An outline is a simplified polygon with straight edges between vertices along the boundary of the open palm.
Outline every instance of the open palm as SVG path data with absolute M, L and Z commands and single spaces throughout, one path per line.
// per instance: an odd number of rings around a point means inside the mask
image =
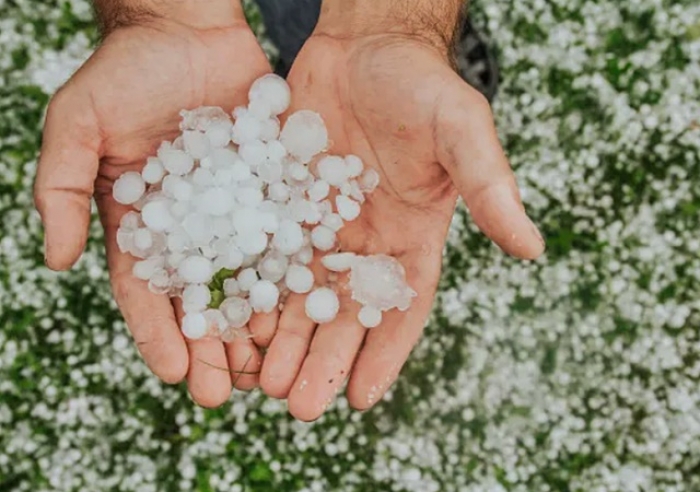
M 187 376 L 190 391 L 197 402 L 206 406 L 218 406 L 229 397 L 233 379 L 241 389 L 257 385 L 257 376 L 238 377 L 227 370 L 253 372 L 260 366 L 260 355 L 252 343 L 241 341 L 226 345 L 216 341 L 186 341 L 178 328 L 176 310 L 168 299 L 151 293 L 145 284 L 132 276 L 133 258 L 120 252 L 115 242 L 120 218 L 128 209 L 113 200 L 111 190 L 114 180 L 125 171 L 140 169 L 149 155 L 153 155 L 161 141 L 174 138 L 178 133 L 179 111 L 204 105 L 220 106 L 228 110 L 245 102 L 249 85 L 270 68 L 249 26 L 242 20 L 211 30 L 189 28 L 180 23 L 162 21 L 119 29 L 110 34 L 90 59 L 56 95 L 49 107 L 35 192 L 36 202 L 45 226 L 47 246 L 47 264 L 54 269 L 68 269 L 81 254 L 86 241 L 90 211 L 90 197 L 95 196 L 105 230 L 107 254 L 113 290 L 118 304 L 145 360 L 154 373 L 166 381 L 174 383 Z
M 381 326 L 368 332 L 357 321 L 358 304 L 351 301 L 348 293 L 341 295 L 341 312 L 334 322 L 318 326 L 304 317 L 303 296 L 289 298 L 280 316 L 276 333 L 271 337 L 273 324 L 254 326 L 258 341 L 272 338 L 262 369 L 260 385 L 271 396 L 288 398 L 291 413 L 304 421 L 319 417 L 349 376 L 348 397 L 354 408 L 369 409 L 392 384 L 419 337 L 431 308 L 440 273 L 442 250 L 459 191 L 480 228 L 507 252 L 521 258 L 534 259 L 545 249 L 539 232 L 525 214 L 512 172 L 497 138 L 488 102 L 454 73 L 445 55 L 426 41 L 397 35 L 372 36 L 343 40 L 317 34 L 308 41 L 290 72 L 294 109 L 313 109 L 322 115 L 328 126 L 334 154 L 357 154 L 381 175 L 380 187 L 365 202 L 360 218 L 343 229 L 340 235 L 340 249 L 365 254 L 385 253 L 395 255 L 406 268 L 408 282 L 419 294 L 408 312 L 387 312 Z

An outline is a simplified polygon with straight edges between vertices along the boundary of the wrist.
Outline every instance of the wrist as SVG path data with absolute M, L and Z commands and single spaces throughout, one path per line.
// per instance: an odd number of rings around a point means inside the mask
M 210 29 L 228 27 L 240 22 L 246 22 L 240 0 L 94 0 L 96 15 L 104 36 L 117 28 L 151 23 L 163 20 L 179 23 L 195 29 Z
M 342 39 L 350 39 L 364 36 L 383 35 L 402 35 L 421 39 L 435 45 L 438 49 L 452 50 L 465 8 L 466 1 L 460 0 L 323 0 L 321 14 L 314 34 L 322 35 Z

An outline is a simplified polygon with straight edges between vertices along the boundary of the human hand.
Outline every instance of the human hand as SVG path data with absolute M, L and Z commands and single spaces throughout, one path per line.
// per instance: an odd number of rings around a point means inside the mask
M 131 275 L 135 259 L 117 249 L 116 234 L 120 219 L 129 209 L 113 200 L 111 191 L 114 180 L 128 170 L 140 170 L 149 155 L 154 155 L 161 141 L 173 139 L 179 132 L 180 110 L 206 106 L 220 106 L 228 110 L 245 102 L 250 84 L 271 68 L 245 20 L 238 0 L 215 0 L 205 3 L 187 0 L 167 4 L 158 0 L 123 1 L 104 0 L 98 3 L 98 12 L 109 33 L 94 54 L 54 97 L 49 105 L 35 189 L 35 200 L 45 228 L 47 266 L 57 270 L 69 269 L 79 257 L 85 245 L 90 217 L 90 199 L 94 194 L 104 227 L 108 262 L 114 295 L 141 353 L 151 370 L 166 382 L 175 383 L 186 377 L 191 394 L 199 404 L 209 407 L 218 406 L 229 398 L 233 382 L 241 390 L 257 386 L 257 372 L 262 358 L 252 342 L 243 339 L 226 345 L 214 340 L 189 341 L 184 339 L 178 326 L 178 313 L 168 298 L 151 293 L 143 282 Z
M 458 19 L 461 1 L 452 0 L 403 2 L 411 7 L 399 15 L 390 10 L 395 3 L 364 0 L 327 0 L 317 29 L 298 56 L 288 80 L 292 88 L 294 109 L 311 109 L 320 113 L 328 126 L 334 154 L 356 154 L 381 175 L 381 184 L 364 205 L 359 219 L 343 228 L 339 238 L 341 250 L 367 254 L 385 253 L 396 256 L 407 270 L 407 281 L 419 293 L 408 312 L 387 312 L 380 327 L 368 331 L 357 322 L 358 304 L 341 292 L 341 312 L 334 322 L 317 326 L 304 315 L 304 296 L 294 295 L 287 300 L 278 322 L 275 316 L 251 326 L 257 342 L 264 345 L 271 340 L 262 368 L 260 383 L 267 395 L 288 399 L 291 414 L 302 420 L 318 419 L 348 376 L 347 397 L 354 408 L 367 409 L 379 400 L 395 379 L 420 335 L 431 309 L 441 267 L 442 254 L 457 195 L 461 194 L 477 225 L 506 252 L 523 259 L 535 259 L 545 251 L 541 234 L 526 215 L 511 168 L 498 140 L 488 102 L 459 78 L 450 66 L 446 41 Z M 444 30 L 414 24 L 430 14 Z M 324 273 L 322 268 L 316 271 L 317 279 Z

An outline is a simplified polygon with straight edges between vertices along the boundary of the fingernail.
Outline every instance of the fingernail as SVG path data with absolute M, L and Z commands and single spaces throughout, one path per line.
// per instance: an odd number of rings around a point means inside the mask
M 544 238 L 541 232 L 537 226 L 531 221 L 531 228 L 533 233 L 538 239 L 542 245 L 542 246 L 546 247 L 546 243 Z

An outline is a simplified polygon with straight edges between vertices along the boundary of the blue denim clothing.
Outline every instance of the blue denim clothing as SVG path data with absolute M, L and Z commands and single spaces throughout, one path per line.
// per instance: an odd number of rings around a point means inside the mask
M 271 40 L 278 47 L 281 65 L 279 69 L 285 71 L 290 67 L 305 42 L 311 34 L 319 18 L 322 0 L 256 0 L 261 12 L 265 25 L 267 33 Z

